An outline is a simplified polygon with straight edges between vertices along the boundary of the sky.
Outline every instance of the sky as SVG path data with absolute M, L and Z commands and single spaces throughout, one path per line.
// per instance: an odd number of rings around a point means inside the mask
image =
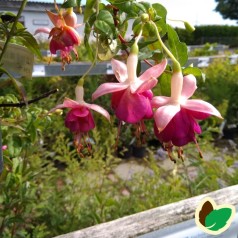
M 168 14 L 167 15 L 168 18 L 174 19 L 185 20 L 189 22 L 190 24 L 195 25 L 237 25 L 236 21 L 226 20 L 223 19 L 221 15 L 217 12 L 214 11 L 215 8 L 217 4 L 214 0 L 147 0 L 148 2 L 153 3 L 159 3 L 163 5 L 167 10 Z M 175 23 L 171 21 L 170 24 L 172 25 L 179 26 L 183 24 L 175 24 Z M 46 2 L 53 2 L 53 0 L 46 0 L 44 1 Z M 64 1 L 62 0 L 57 0 L 57 2 L 61 3 Z M 85 4 L 86 0 L 82 0 L 82 4 Z M 39 0 L 37 1 L 43 1 L 45 0 Z M 107 2 L 104 0 L 104 1 L 102 0 L 102 2 Z
M 189 22 L 194 25 L 236 25 L 236 21 L 226 20 L 224 20 L 220 14 L 214 10 L 216 7 L 217 3 L 213 0 L 158 0 L 150 0 L 151 4 L 156 2 L 162 4 L 167 10 L 167 17 L 173 19 L 178 19 L 185 20 Z

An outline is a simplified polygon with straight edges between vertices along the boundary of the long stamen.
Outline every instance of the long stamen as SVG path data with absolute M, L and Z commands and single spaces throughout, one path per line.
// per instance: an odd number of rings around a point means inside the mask
M 141 143 L 144 144 L 146 143 L 146 135 L 148 135 L 148 132 L 145 125 L 143 120 L 142 120 L 138 123 L 140 123 L 141 135 L 142 139 Z
M 89 155 L 92 155 L 92 144 L 90 143 L 90 139 L 88 133 L 85 134 L 86 139 L 84 139 L 86 145 L 88 150 Z
M 168 156 L 172 162 L 173 161 L 175 164 L 176 162 L 177 161 L 173 158 L 172 151 L 173 145 L 171 141 L 167 143 L 163 143 L 163 145 L 168 154 Z
M 196 146 L 199 153 L 200 158 L 203 158 L 203 155 L 198 143 L 195 137 L 194 140 Z
M 81 135 L 80 135 L 76 133 L 74 136 L 74 145 L 76 149 L 78 154 L 82 157 L 84 157 L 84 156 L 81 151 L 83 148 L 83 146 L 81 142 Z
M 184 163 L 183 149 L 182 147 L 179 147 L 177 151 L 178 155 L 178 158 L 182 160 Z
M 148 132 L 145 125 L 144 120 L 141 120 L 140 123 L 140 125 L 142 133 L 144 133 L 148 135 Z

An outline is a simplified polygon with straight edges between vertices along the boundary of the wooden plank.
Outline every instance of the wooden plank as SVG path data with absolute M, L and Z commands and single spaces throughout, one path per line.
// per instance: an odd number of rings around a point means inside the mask
M 168 226 L 176 224 L 180 222 L 188 220 L 194 218 L 195 210 L 201 200 L 205 197 L 209 197 L 213 198 L 218 205 L 228 203 L 228 204 L 237 205 L 238 203 L 238 185 L 234 185 L 229 187 L 206 194 L 201 195 L 163 206 L 128 216 L 119 219 L 104 223 L 80 230 L 66 234 L 55 237 L 56 238 L 124 238 L 129 238 L 148 233 L 162 228 Z

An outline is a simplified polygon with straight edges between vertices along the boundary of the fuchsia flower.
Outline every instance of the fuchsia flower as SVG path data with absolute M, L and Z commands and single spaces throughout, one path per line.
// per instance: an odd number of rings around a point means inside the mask
M 58 50 L 61 52 L 62 65 L 62 69 L 64 70 L 65 64 L 71 62 L 72 58 L 70 54 L 71 51 L 73 51 L 76 57 L 77 58 L 78 58 L 78 54 L 75 47 L 79 45 L 81 41 L 78 33 L 74 28 L 78 25 L 75 25 L 77 21 L 77 19 L 73 19 L 77 16 L 67 14 L 63 15 L 59 14 L 55 14 L 49 11 L 46 11 L 48 15 L 48 16 L 54 25 L 54 26 L 56 26 L 51 29 L 45 27 L 37 29 L 35 33 L 36 34 L 41 32 L 49 34 L 49 38 L 51 38 L 50 43 L 50 52 L 55 55 Z M 67 23 L 71 25 L 69 25 L 65 24 Z
M 154 66 L 145 71 L 141 76 L 137 77 L 136 72 L 138 60 L 137 54 L 130 53 L 127 60 L 127 65 L 117 60 L 113 59 L 111 61 L 113 71 L 119 83 L 105 83 L 99 86 L 97 90 L 92 95 L 93 100 L 105 94 L 112 93 L 111 104 L 117 118 L 122 121 L 130 123 L 136 123 L 141 121 L 141 120 L 153 117 L 153 114 L 151 105 L 151 101 L 153 94 L 151 90 L 157 83 L 157 79 L 162 73 L 166 67 L 167 61 L 163 60 L 160 64 Z
M 180 147 L 185 145 L 190 142 L 194 142 L 197 144 L 195 136 L 195 133 L 199 134 L 201 133 L 201 129 L 197 121 L 198 120 L 203 120 L 207 118 L 212 115 L 222 118 L 219 112 L 215 107 L 208 103 L 202 100 L 196 99 L 189 99 L 194 93 L 197 87 L 196 84 L 196 78 L 192 75 L 188 75 L 184 77 L 181 72 L 175 72 L 172 77 L 171 82 L 171 97 L 159 96 L 152 98 L 152 107 L 157 108 L 154 114 L 155 124 L 154 128 L 155 134 L 160 141 L 166 146 L 170 153 L 173 145 Z
M 91 112 L 91 109 L 98 112 L 108 119 L 109 120 L 110 120 L 110 116 L 108 112 L 106 110 L 99 106 L 95 104 L 90 104 L 86 103 L 83 99 L 84 90 L 82 86 L 77 86 L 75 90 L 76 96 L 76 101 L 66 98 L 63 103 L 58 105 L 49 112 L 51 112 L 57 110 L 55 109 L 69 108 L 70 110 L 67 114 L 65 120 L 65 125 L 74 135 L 74 143 L 79 153 L 83 146 L 81 142 L 81 138 L 84 138 L 88 136 L 88 132 L 94 128 L 95 127 L 95 123 Z

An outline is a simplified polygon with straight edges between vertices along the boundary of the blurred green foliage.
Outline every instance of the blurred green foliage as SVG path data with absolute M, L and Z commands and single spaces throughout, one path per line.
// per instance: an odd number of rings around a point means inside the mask
M 180 28 L 176 28 L 176 30 L 182 42 L 184 42 L 188 45 L 197 45 L 204 44 L 208 42 L 212 43 L 216 43 L 228 45 L 231 47 L 237 47 L 238 45 L 238 27 L 236 26 L 220 25 L 205 25 L 201 26 L 195 26 L 195 31 L 193 32 L 189 32 L 184 29 Z
M 214 43 L 214 44 L 207 43 L 201 48 L 197 48 L 195 49 L 191 52 L 189 54 L 190 57 L 207 56 L 216 55 L 218 54 L 218 51 L 213 49 L 215 48 L 214 47 L 218 44 Z
M 214 105 L 221 112 L 222 116 L 226 119 L 228 123 L 238 123 L 238 117 L 237 113 L 238 109 L 238 99 L 237 95 L 238 89 L 238 64 L 230 64 L 229 59 L 215 59 L 204 71 L 206 77 L 206 81 L 198 81 L 198 88 L 197 93 L 198 91 L 200 97 Z

